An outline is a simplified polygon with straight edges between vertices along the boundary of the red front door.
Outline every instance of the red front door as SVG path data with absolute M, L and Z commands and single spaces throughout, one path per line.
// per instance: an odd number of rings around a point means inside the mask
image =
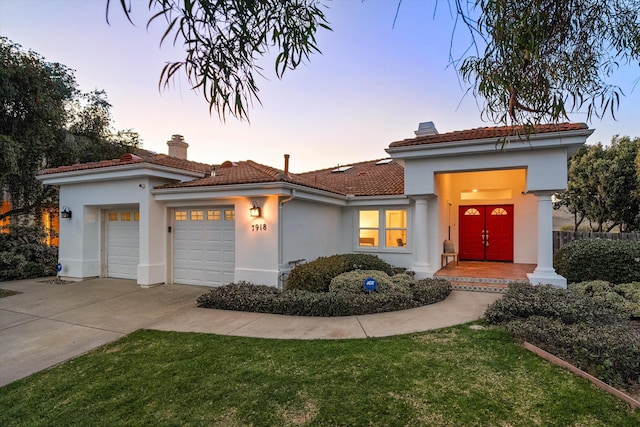
M 459 206 L 459 213 L 460 234 L 459 242 L 459 256 L 461 260 L 500 261 L 513 261 L 513 205 L 476 205 L 472 206 Z

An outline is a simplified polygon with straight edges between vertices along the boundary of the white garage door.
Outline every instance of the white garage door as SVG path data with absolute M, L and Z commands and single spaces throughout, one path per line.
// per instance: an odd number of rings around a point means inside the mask
M 174 211 L 173 232 L 173 283 L 196 285 L 215 286 L 231 283 L 234 279 L 235 259 L 235 217 L 234 208 L 199 208 L 179 209 Z
M 107 276 L 115 278 L 137 279 L 137 268 L 139 261 L 139 212 L 132 210 L 113 210 L 107 212 L 106 230 L 107 252 L 106 260 L 107 266 Z

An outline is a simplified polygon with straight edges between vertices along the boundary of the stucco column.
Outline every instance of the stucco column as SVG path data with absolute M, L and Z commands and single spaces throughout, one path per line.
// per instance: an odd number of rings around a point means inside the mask
M 565 288 L 567 287 L 567 282 L 565 278 L 557 274 L 553 266 L 553 248 L 552 199 L 552 192 L 536 192 L 538 207 L 538 231 L 537 254 L 537 266 L 533 273 L 526 274 L 531 284 L 551 284 Z
M 429 241 L 428 212 L 428 198 L 420 198 L 415 200 L 415 205 L 413 221 L 413 236 L 415 252 L 414 264 L 412 268 L 415 271 L 417 279 L 428 278 L 434 277 L 430 267 L 429 260 L 428 245 Z

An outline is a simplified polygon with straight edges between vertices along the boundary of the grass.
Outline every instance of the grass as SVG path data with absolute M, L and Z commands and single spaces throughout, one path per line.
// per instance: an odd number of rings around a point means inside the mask
M 453 426 L 529 426 L 533 425 L 640 426 L 640 411 L 633 411 L 616 399 L 592 387 L 588 382 L 542 360 L 515 344 L 506 333 L 496 328 L 476 330 L 464 325 L 425 333 L 378 339 L 297 341 L 291 340 L 274 340 L 143 330 L 54 368 L 0 388 L 0 426 L 119 425 L 295 426 L 299 425 L 322 426 L 349 425 L 412 426 L 434 425 Z
M 0 288 L 0 298 L 8 297 L 14 295 L 19 294 L 19 292 L 11 290 L 3 289 Z

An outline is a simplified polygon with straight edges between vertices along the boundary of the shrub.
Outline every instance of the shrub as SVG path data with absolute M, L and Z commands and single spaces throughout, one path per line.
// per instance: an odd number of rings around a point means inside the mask
M 47 246 L 44 242 L 46 236 L 42 227 L 35 224 L 12 223 L 4 229 L 7 233 L 0 233 L 0 280 L 8 280 L 47 276 L 56 274 L 57 256 L 57 248 Z
M 560 249 L 554 257 L 554 267 L 559 274 L 567 278 L 569 283 L 597 280 L 603 280 L 618 284 L 640 281 L 640 242 L 626 241 L 597 240 L 590 240 L 576 241 Z
M 404 292 L 408 292 L 409 287 L 401 284 L 396 284 L 389 275 L 381 271 L 373 270 L 355 270 L 349 272 L 343 273 L 332 279 L 329 288 L 329 292 L 344 292 L 353 294 L 370 293 L 364 287 L 364 281 L 368 278 L 374 278 L 377 283 L 377 287 L 374 293 Z
M 395 284 L 407 287 L 408 288 L 415 283 L 412 275 L 405 273 L 399 273 L 401 274 L 396 274 L 391 277 L 391 279 Z
M 287 289 L 304 290 L 316 292 L 324 292 L 328 291 L 331 280 L 335 277 L 343 273 L 359 269 L 362 270 L 377 270 L 382 271 L 390 275 L 393 271 L 392 267 L 387 263 L 375 255 L 369 254 L 343 254 L 326 257 L 321 257 L 308 263 L 299 265 L 294 268 L 289 275 L 287 283 Z
M 503 298 L 496 301 L 489 306 L 485 313 L 485 317 L 488 322 L 494 324 L 503 324 L 520 319 L 526 319 L 532 316 L 540 316 L 558 320 L 568 324 L 574 324 L 580 322 L 588 322 L 594 324 L 611 323 L 628 318 L 628 312 L 616 304 L 604 299 L 596 299 L 579 295 L 574 292 L 549 285 L 539 285 L 533 286 L 528 284 L 518 283 L 510 285 Z
M 412 284 L 410 289 L 414 299 L 420 306 L 431 304 L 441 301 L 447 298 L 451 292 L 452 288 L 451 284 L 447 280 L 441 279 L 422 279 Z
M 520 341 L 528 341 L 563 359 L 567 360 L 581 369 L 597 377 L 611 385 L 634 388 L 640 380 L 640 334 L 624 322 L 620 322 L 604 325 L 590 325 L 584 322 L 570 325 L 564 324 L 559 320 L 536 316 L 523 320 L 519 320 L 509 323 L 506 327 L 507 331 Z
M 629 316 L 640 308 L 640 301 L 634 301 L 626 297 L 623 285 L 615 285 L 605 281 L 590 281 L 586 282 L 576 283 L 568 285 L 569 290 L 581 296 L 586 296 L 604 302 L 613 306 L 620 312 L 626 312 Z M 631 298 L 634 296 L 632 292 L 629 292 Z
M 619 293 L 626 299 L 629 306 L 631 316 L 635 318 L 640 318 L 640 282 L 634 282 L 630 283 L 617 285 L 615 289 Z
M 443 300 L 448 296 L 451 290 L 450 284 L 444 280 L 436 280 L 428 279 L 415 284 L 409 289 L 403 288 L 398 292 L 375 292 L 371 293 L 346 291 L 314 292 L 299 290 L 287 290 L 281 291 L 272 287 L 256 285 L 244 282 L 213 288 L 197 299 L 198 306 L 208 308 L 290 315 L 311 316 L 336 316 L 359 315 L 402 310 L 429 304 Z M 391 282 L 391 287 L 399 286 Z

